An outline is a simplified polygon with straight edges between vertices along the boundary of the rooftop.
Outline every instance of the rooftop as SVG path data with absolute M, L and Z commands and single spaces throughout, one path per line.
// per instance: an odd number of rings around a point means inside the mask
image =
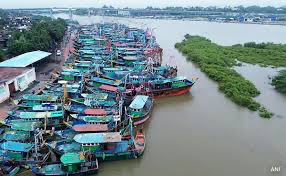
M 73 164 L 80 163 L 85 161 L 85 157 L 84 157 L 83 153 L 64 153 L 66 154 L 62 155 L 60 159 L 63 164 Z
M 107 143 L 120 142 L 121 140 L 121 134 L 118 132 L 109 132 L 105 133 L 85 133 L 77 134 L 74 138 L 75 141 L 82 144 L 89 143 Z
M 137 95 L 130 105 L 129 107 L 133 109 L 142 109 L 146 103 L 149 97 L 147 96 Z
M 25 73 L 30 70 L 32 69 L 30 68 L 18 68 L 4 67 L 0 67 L 0 83 L 3 82 L 8 81 L 17 77 L 18 76 L 19 76 Z
M 85 114 L 90 115 L 105 115 L 108 113 L 103 109 L 86 109 L 84 112 Z
M 106 124 L 85 124 L 83 125 L 77 125 L 73 126 L 73 129 L 77 132 L 98 132 L 103 131 L 101 132 L 108 131 L 108 125 Z
M 3 62 L 0 63 L 0 67 L 27 67 L 27 66 L 32 64 L 52 54 L 47 52 L 41 51 L 32 51 L 34 52 L 29 52 L 15 57 L 7 60 Z

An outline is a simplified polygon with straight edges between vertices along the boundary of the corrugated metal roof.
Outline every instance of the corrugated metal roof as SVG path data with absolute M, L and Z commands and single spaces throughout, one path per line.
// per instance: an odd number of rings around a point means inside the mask
M 73 164 L 80 163 L 85 161 L 85 157 L 84 157 L 83 153 L 64 153 L 66 154 L 62 155 L 60 159 L 63 164 Z
M 108 125 L 106 124 L 85 124 L 83 125 L 77 125 L 73 126 L 73 129 L 78 132 L 103 132 L 108 131 Z
M 41 51 L 32 51 L 34 52 L 29 52 L 15 57 L 0 63 L 0 67 L 25 67 L 34 63 L 52 54 L 47 52 Z
M 147 101 L 149 97 L 150 96 L 147 96 L 137 95 L 130 105 L 129 107 L 133 109 L 142 109 Z
M 103 109 L 87 109 L 83 112 L 85 112 L 85 114 L 90 115 L 105 115 L 108 113 Z
M 75 141 L 82 144 L 91 143 L 103 143 L 120 142 L 121 140 L 121 134 L 118 132 L 111 132 L 107 133 L 87 133 L 77 134 L 74 138 Z
M 116 92 L 117 91 L 117 87 L 106 85 L 101 85 L 99 88 L 103 90 L 111 91 L 112 92 Z

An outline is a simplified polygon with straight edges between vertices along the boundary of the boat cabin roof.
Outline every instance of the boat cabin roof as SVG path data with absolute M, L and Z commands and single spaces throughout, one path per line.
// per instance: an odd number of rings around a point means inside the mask
M 88 123 L 104 123 L 109 122 L 113 120 L 113 116 L 83 116 L 81 119 Z
M 139 59 L 135 56 L 127 56 L 123 57 L 124 60 L 131 61 L 135 61 Z M 127 53 L 125 54 L 129 54 L 131 53 Z
M 35 119 L 48 118 L 61 117 L 63 116 L 63 112 L 62 110 L 60 111 L 44 112 L 20 112 L 20 113 L 19 117 L 23 119 Z
M 121 67 L 113 67 L 115 68 L 111 67 L 113 68 L 103 68 L 104 71 L 122 71 L 124 69 Z
M 103 109 L 86 109 L 84 112 L 85 114 L 90 115 L 105 115 L 108 113 Z
M 3 134 L 3 139 L 7 141 L 14 141 L 25 140 L 29 138 L 30 137 L 30 133 L 25 131 L 8 131 Z
M 1 147 L 3 150 L 7 150 L 19 152 L 26 152 L 26 153 L 30 151 L 33 148 L 34 144 L 26 143 L 15 142 L 11 141 L 7 141 L 7 142 L 2 143 Z
M 101 100 L 105 99 L 104 100 L 108 98 L 108 94 L 106 93 L 98 93 L 94 94 L 81 94 L 81 96 L 85 98 L 98 99 L 103 99 Z
M 112 101 L 100 100 L 93 100 L 95 101 L 91 101 L 90 104 L 90 105 L 95 106 L 102 106 L 111 107 L 115 105 L 116 105 L 116 101 Z
M 77 125 L 73 126 L 73 130 L 75 130 L 77 132 L 104 132 L 108 131 L 108 125 L 106 124 L 85 124 L 81 125 Z
M 71 164 L 75 164 L 85 162 L 85 158 L 82 152 L 78 153 L 66 153 L 63 155 L 62 155 L 60 159 L 62 163 L 66 165 Z
M 82 144 L 93 143 L 109 143 L 120 142 L 122 137 L 120 133 L 118 132 L 109 132 L 105 133 L 87 133 L 77 134 L 74 138 L 75 141 Z
M 23 95 L 22 99 L 24 100 L 37 101 L 57 101 L 59 97 L 58 96 L 42 95 Z
M 33 131 L 37 128 L 41 126 L 41 123 L 40 122 L 26 121 L 18 120 L 16 120 L 12 122 L 11 129 L 16 130 L 26 131 L 29 132 Z
M 117 91 L 118 88 L 113 86 L 107 85 L 101 85 L 99 88 L 103 90 L 114 92 L 118 92 Z
M 167 83 L 172 82 L 182 81 L 188 79 L 185 77 L 176 77 L 167 79 L 157 80 L 153 81 L 153 83 L 158 84 L 163 84 Z
M 132 102 L 129 107 L 133 109 L 142 109 L 146 103 L 149 97 L 150 96 L 137 95 Z
M 120 80 L 116 81 L 111 80 L 102 78 L 94 77 L 90 79 L 93 80 L 91 81 L 98 82 L 104 84 L 118 86 L 122 83 L 121 82 Z

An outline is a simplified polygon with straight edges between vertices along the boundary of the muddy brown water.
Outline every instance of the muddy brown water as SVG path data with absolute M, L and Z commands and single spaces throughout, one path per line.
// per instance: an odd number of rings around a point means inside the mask
M 251 112 L 234 104 L 219 91 L 216 83 L 209 79 L 194 65 L 186 60 L 174 47 L 175 43 L 181 41 L 186 33 L 205 36 L 222 45 L 229 45 L 251 41 L 264 42 L 286 43 L 286 26 L 273 26 L 248 24 L 233 24 L 164 20 L 102 17 L 72 16 L 82 24 L 88 24 L 96 22 L 120 22 L 134 26 L 155 28 L 154 33 L 164 51 L 164 63 L 178 65 L 180 75 L 184 75 L 190 78 L 199 76 L 199 80 L 190 93 L 182 96 L 156 99 L 152 117 L 145 125 L 147 144 L 145 153 L 141 159 L 101 163 L 99 175 L 104 176 L 181 176 L 268 176 L 275 175 L 282 176 L 286 175 L 286 101 L 286 97 L 276 93 L 273 98 L 273 87 L 269 86 L 265 69 L 260 72 L 254 68 L 240 70 L 247 79 L 252 80 L 263 93 L 257 99 L 275 113 L 279 114 L 281 118 L 275 117 L 270 120 L 261 119 L 257 113 Z M 280 172 L 271 172 L 271 167 L 280 167 Z M 68 15 L 61 14 L 54 17 L 68 18 Z M 276 73 L 275 69 L 271 70 L 271 74 Z

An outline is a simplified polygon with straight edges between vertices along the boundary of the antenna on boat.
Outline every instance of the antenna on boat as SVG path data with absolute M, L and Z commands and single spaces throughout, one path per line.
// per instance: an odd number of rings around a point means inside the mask
M 34 143 L 35 149 L 35 153 L 36 159 L 38 162 L 38 154 L 39 146 L 42 146 L 43 142 L 44 144 L 43 135 L 43 131 L 38 128 L 34 131 L 34 141 L 35 145 Z
M 45 121 L 44 124 L 44 130 L 46 134 L 48 120 L 48 111 L 46 111 L 44 121 Z

